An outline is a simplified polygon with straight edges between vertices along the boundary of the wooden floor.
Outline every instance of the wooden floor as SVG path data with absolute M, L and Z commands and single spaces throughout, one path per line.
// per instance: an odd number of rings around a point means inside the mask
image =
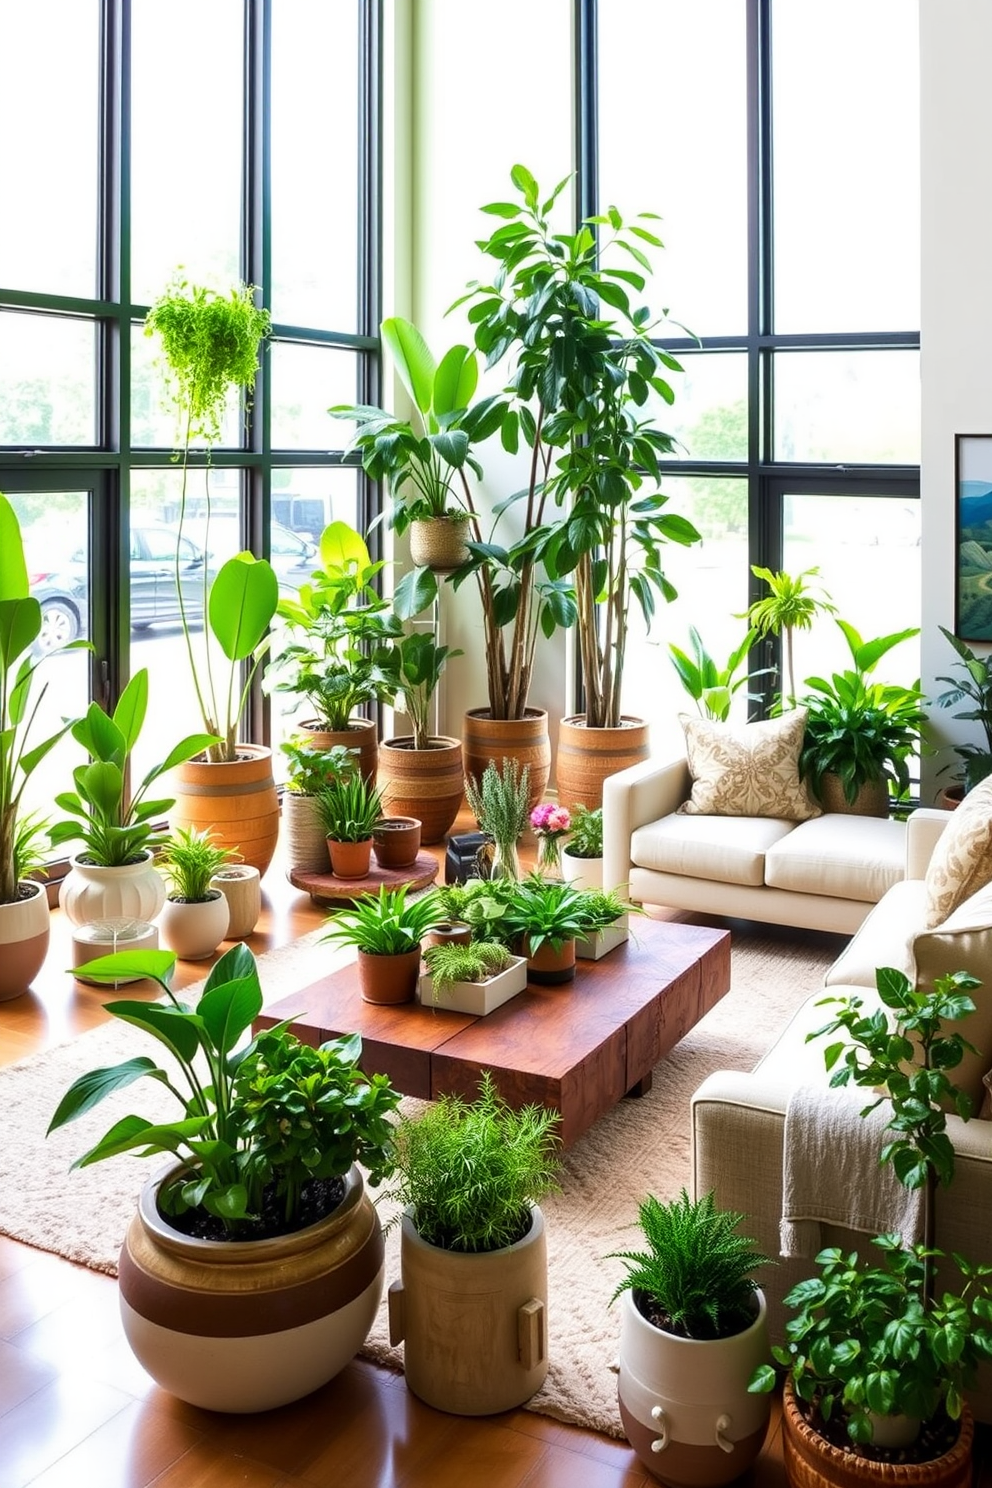
M 116 1281 L 0 1236 L 0 1488 L 146 1488 L 233 1488 L 456 1488 L 640 1488 L 652 1482 L 627 1445 L 520 1409 L 494 1418 L 466 1419 L 431 1410 L 407 1392 L 402 1375 L 359 1361 L 305 1401 L 256 1417 L 226 1417 L 194 1409 L 160 1391 L 134 1361 L 120 1331 Z M 0 1007 L 0 1064 L 58 1043 L 104 1020 L 101 995 L 67 976 L 66 927 L 56 913 L 49 962 L 32 993 Z M 322 924 L 325 913 L 287 884 L 276 863 L 265 877 L 263 917 L 249 943 L 258 955 Z M 756 1488 L 782 1488 L 784 1482 L 777 1403 L 764 1452 L 747 1479 Z M 202 977 L 205 965 L 186 963 L 176 976 L 176 986 Z

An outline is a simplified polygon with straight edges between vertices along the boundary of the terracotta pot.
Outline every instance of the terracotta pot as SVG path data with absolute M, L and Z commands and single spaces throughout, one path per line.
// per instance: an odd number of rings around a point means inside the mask
M 580 803 L 592 810 L 601 806 L 603 781 L 608 776 L 647 759 L 649 755 L 649 725 L 641 719 L 625 715 L 619 728 L 586 728 L 584 715 L 576 715 L 560 721 L 556 765 L 556 781 L 559 804 L 571 811 Z
M 562 878 L 576 888 L 584 890 L 603 890 L 603 858 L 582 858 L 571 855 L 566 846 L 561 853 Z
M 50 934 L 50 914 L 46 891 L 42 884 L 26 881 L 18 886 L 26 895 L 9 904 L 0 904 L 0 1001 L 10 1000 L 26 992 L 44 964 L 48 950 Z
M 954 810 L 963 801 L 965 793 L 964 785 L 952 785 L 943 788 L 939 793 L 935 805 L 941 809 L 948 810 Z
M 557 948 L 549 942 L 543 942 L 535 954 L 531 954 L 528 940 L 525 936 L 521 944 L 520 953 L 527 958 L 528 981 L 540 985 L 558 985 L 574 980 L 576 964 L 575 938 L 567 939 Z
M 410 553 L 412 562 L 419 567 L 427 567 L 438 573 L 449 572 L 459 567 L 468 560 L 469 554 L 466 544 L 469 528 L 468 518 L 436 517 L 426 520 L 414 520 L 410 526 Z
M 154 866 L 152 851 L 146 851 L 138 863 L 110 867 L 82 862 L 84 854 L 72 857 L 70 872 L 62 881 L 59 892 L 59 906 L 73 925 L 91 924 L 109 920 L 131 919 L 151 922 L 157 917 L 165 901 L 166 893 L 164 879 Z
M 791 1488 L 876 1488 L 883 1481 L 887 1488 L 969 1488 L 972 1480 L 972 1455 L 974 1424 L 970 1410 L 966 1404 L 961 1417 L 959 1437 L 953 1448 L 942 1457 L 926 1463 L 880 1463 L 832 1445 L 817 1433 L 803 1417 L 792 1388 L 791 1379 L 787 1379 L 783 1390 L 782 1411 L 783 1454 L 787 1478 Z
M 372 837 L 359 842 L 344 842 L 328 837 L 326 843 L 330 858 L 331 871 L 336 878 L 355 880 L 367 878 L 369 873 L 371 861 Z
M 464 716 L 463 737 L 464 775 L 480 780 L 487 764 L 491 761 L 500 769 L 504 757 L 517 759 L 521 767 L 526 765 L 530 767 L 528 802 L 528 812 L 545 797 L 550 776 L 551 754 L 547 711 L 529 707 L 521 720 L 493 720 L 489 708 L 469 710 Z
M 211 886 L 220 890 L 228 903 L 229 921 L 225 939 L 229 940 L 242 939 L 251 934 L 255 928 L 261 909 L 260 875 L 257 869 L 248 865 L 227 865 L 211 877 Z
M 372 851 L 379 866 L 384 869 L 397 870 L 413 866 L 420 850 L 422 831 L 422 822 L 413 816 L 391 816 L 378 822 L 373 830 Z
M 412 951 L 391 955 L 372 954 L 359 950 L 357 956 L 359 986 L 362 999 L 367 1002 L 382 1005 L 391 1005 L 409 1002 L 414 999 L 421 967 L 421 951 L 419 946 Z
M 185 902 L 167 898 L 160 915 L 159 930 L 162 944 L 183 960 L 198 960 L 210 958 L 227 935 L 230 916 L 227 898 L 219 889 L 214 889 L 207 901 Z
M 308 720 L 297 725 L 300 732 L 306 734 L 308 747 L 319 750 L 329 750 L 338 745 L 357 752 L 360 772 L 368 784 L 375 785 L 378 766 L 378 746 L 377 723 L 373 720 L 356 717 L 350 720 L 347 729 L 334 731 L 326 729 L 318 720 Z
M 684 1339 L 662 1331 L 644 1317 L 629 1290 L 622 1294 L 618 1398 L 625 1432 L 639 1459 L 652 1475 L 672 1485 L 721 1485 L 736 1479 L 752 1465 L 764 1444 L 770 1413 L 769 1396 L 748 1394 L 747 1383 L 754 1370 L 770 1358 L 765 1301 L 761 1292 L 755 1321 L 744 1331 L 720 1340 Z
M 394 1346 L 404 1341 L 404 1371 L 408 1388 L 429 1406 L 458 1415 L 488 1415 L 515 1408 L 530 1398 L 543 1384 L 548 1368 L 547 1319 L 547 1257 L 543 1214 L 535 1205 L 530 1232 L 513 1246 L 490 1252 L 458 1253 L 428 1245 L 417 1233 L 408 1210 L 403 1216 L 401 1231 L 401 1279 L 389 1288 L 390 1341 Z
M 193 1405 L 210 1410 L 241 1413 L 267 1410 L 303 1397 L 337 1374 L 357 1354 L 374 1320 L 382 1290 L 384 1248 L 378 1214 L 364 1192 L 362 1176 L 353 1166 L 347 1175 L 344 1201 L 329 1217 L 294 1234 L 267 1240 L 224 1242 L 191 1239 L 172 1229 L 157 1211 L 157 1195 L 162 1176 L 145 1184 L 121 1253 L 119 1275 L 121 1313 L 126 1336 L 141 1365 L 166 1390 Z
M 442 841 L 452 825 L 462 804 L 464 775 L 461 744 L 459 740 L 445 736 L 432 737 L 426 750 L 414 750 L 412 736 L 400 736 L 384 742 L 379 749 L 378 785 L 383 797 L 384 808 L 392 815 L 417 817 L 422 823 L 422 842 L 430 844 Z
M 327 873 L 330 868 L 327 840 L 315 797 L 287 789 L 282 796 L 282 835 L 288 872 Z
M 211 831 L 213 842 L 237 854 L 240 860 L 265 873 L 275 852 L 279 830 L 279 801 L 272 771 L 272 753 L 270 749 L 250 744 L 238 744 L 239 759 L 229 763 L 210 763 L 200 757 L 177 766 L 171 776 L 171 787 L 177 801 L 168 816 L 172 832 L 181 827 Z
M 458 921 L 452 921 L 436 926 L 425 935 L 423 942 L 423 946 L 430 946 L 452 944 L 470 944 L 472 936 L 471 927 L 466 923 Z
M 847 802 L 840 778 L 829 771 L 822 778 L 818 799 L 825 812 L 862 815 L 886 819 L 889 815 L 890 803 L 888 784 L 884 778 L 866 783 L 860 787 L 853 803 Z

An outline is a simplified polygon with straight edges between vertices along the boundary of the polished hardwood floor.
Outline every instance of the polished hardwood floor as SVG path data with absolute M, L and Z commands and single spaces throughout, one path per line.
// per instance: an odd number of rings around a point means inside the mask
M 0 1488 L 234 1488 L 475 1488 L 644 1488 L 652 1482 L 626 1444 L 521 1409 L 492 1418 L 466 1419 L 429 1409 L 407 1391 L 402 1375 L 359 1360 L 309 1399 L 260 1416 L 226 1417 L 192 1408 L 159 1390 L 134 1361 L 121 1333 L 114 1280 L 0 1236 Z M 0 1007 L 0 1063 L 10 1062 L 85 1031 L 104 1020 L 101 995 L 67 976 L 67 928 L 55 913 L 52 952 L 37 986 L 27 995 Z M 249 942 L 256 954 L 283 944 L 321 924 L 325 914 L 286 882 L 276 862 L 264 879 L 262 919 Z M 764 1450 L 747 1479 L 757 1488 L 784 1488 L 778 1405 Z M 205 965 L 186 963 L 177 971 L 176 986 L 202 977 Z

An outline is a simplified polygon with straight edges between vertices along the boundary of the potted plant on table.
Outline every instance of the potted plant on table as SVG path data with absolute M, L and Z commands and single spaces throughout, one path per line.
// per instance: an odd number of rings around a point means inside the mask
M 603 823 L 601 807 L 589 808 L 583 803 L 578 803 L 571 814 L 571 829 L 563 846 L 561 856 L 563 877 L 577 888 L 588 889 L 602 889 L 603 859 Z
M 953 747 L 961 762 L 960 784 L 945 788 L 941 804 L 949 808 L 957 805 L 964 795 L 992 773 L 992 652 L 980 657 L 973 649 L 941 625 L 940 631 L 956 653 L 962 677 L 938 676 L 936 680 L 948 684 L 948 689 L 936 698 L 938 706 L 947 708 L 967 699 L 973 706 L 952 715 L 959 720 L 980 723 L 984 735 L 984 746 L 971 742 Z
M 404 1345 L 404 1379 L 415 1395 L 437 1409 L 464 1415 L 486 1415 L 519 1406 L 539 1389 L 547 1373 L 547 1265 L 544 1220 L 538 1201 L 557 1186 L 556 1112 L 532 1104 L 515 1111 L 500 1097 L 490 1072 L 485 1071 L 475 1101 L 444 1094 L 417 1118 L 401 1119 L 396 1132 L 394 1196 L 405 1206 L 401 1224 L 401 1279 L 389 1288 L 390 1342 Z
M 506 946 L 497 941 L 472 940 L 465 944 L 452 942 L 430 945 L 424 951 L 423 959 L 425 970 L 419 980 L 418 993 L 421 1002 L 429 1002 L 434 1006 L 481 1015 L 487 1014 L 525 988 L 527 983 L 527 966 L 524 958 L 513 956 Z
M 879 1154 L 907 1189 L 924 1189 L 922 1242 L 908 1245 L 897 1233 L 875 1238 L 882 1260 L 874 1266 L 836 1248 L 825 1249 L 815 1258 L 821 1274 L 800 1284 L 784 1299 L 797 1313 L 786 1325 L 786 1346 L 772 1349 L 776 1360 L 789 1370 L 783 1402 L 785 1461 L 791 1482 L 811 1482 L 811 1474 L 850 1483 L 969 1484 L 972 1423 L 964 1396 L 980 1361 L 992 1359 L 992 1265 L 952 1257 L 961 1282 L 956 1291 L 944 1264 L 938 1281 L 935 1268 L 946 1259 L 935 1243 L 936 1189 L 954 1179 L 954 1149 L 945 1129 L 947 1108 L 968 1120 L 972 1103 L 950 1077 L 966 1051 L 975 1052 L 957 1026 L 975 1007 L 969 994 L 979 983 L 963 971 L 936 978 L 932 991 L 918 990 L 902 972 L 885 967 L 876 973 L 881 1008 L 867 1012 L 859 996 L 823 999 L 836 1012 L 827 1024 L 807 1038 L 847 1034 L 824 1050 L 832 1085 L 865 1087 L 871 1094 L 863 1116 L 887 1099 L 892 1107 L 887 1129 L 894 1134 Z M 767 1366 L 755 1375 L 752 1390 L 773 1388 L 774 1372 Z
M 48 1127 L 53 1132 L 141 1077 L 149 1076 L 179 1101 L 176 1119 L 127 1115 L 73 1164 L 83 1166 L 124 1153 L 169 1154 L 176 1162 L 146 1184 L 122 1250 L 119 1277 L 125 1334 L 142 1365 L 163 1388 L 204 1409 L 238 1412 L 267 1410 L 309 1393 L 341 1370 L 360 1348 L 375 1317 L 382 1286 L 384 1248 L 379 1222 L 356 1162 L 375 1184 L 391 1169 L 391 1115 L 399 1098 L 384 1076 L 360 1072 L 361 1042 L 356 1034 L 312 1049 L 279 1026 L 243 1043 L 264 1002 L 253 956 L 241 944 L 228 951 L 212 968 L 196 1008 L 179 1000 L 169 988 L 176 957 L 168 952 L 123 952 L 88 963 L 87 976 L 111 984 L 123 977 L 147 976 L 161 987 L 164 1002 L 111 1002 L 105 1010 L 157 1040 L 170 1054 L 168 1071 L 143 1054 L 81 1076 L 64 1095 Z
M 769 1359 L 766 1303 L 752 1273 L 767 1260 L 739 1230 L 744 1215 L 715 1209 L 712 1192 L 693 1202 L 684 1189 L 677 1199 L 664 1203 L 649 1194 L 639 1207 L 639 1222 L 646 1250 L 611 1252 L 628 1270 L 610 1300 L 622 1298 L 618 1396 L 624 1430 L 642 1462 L 666 1482 L 717 1485 L 736 1479 L 758 1456 L 767 1432 L 770 1405 L 747 1390 L 754 1372 Z
M 181 484 L 175 576 L 186 651 L 197 700 L 206 731 L 216 738 L 200 760 L 191 760 L 176 772 L 176 804 L 169 819 L 173 828 L 212 828 L 223 846 L 239 845 L 243 859 L 265 873 L 274 852 L 278 836 L 279 804 L 272 772 L 271 750 L 239 740 L 238 733 L 251 683 L 268 647 L 268 630 L 278 603 L 278 581 L 270 564 L 245 550 L 223 564 L 211 582 L 204 564 L 202 605 L 203 639 L 199 654 L 187 616 L 180 578 L 180 543 L 186 516 L 191 450 L 195 443 L 206 444 L 205 489 L 207 524 L 204 542 L 209 547 L 211 450 L 221 437 L 221 423 L 229 397 L 238 392 L 247 400 L 253 391 L 261 346 L 270 329 L 269 312 L 254 305 L 255 287 L 237 283 L 226 295 L 175 277 L 146 315 L 145 332 L 160 345 L 169 401 L 176 418 Z M 250 664 L 243 686 L 239 675 L 244 663 Z
M 575 977 L 576 939 L 592 929 L 585 894 L 564 881 L 548 881 L 535 874 L 514 886 L 504 924 L 527 961 L 528 981 L 555 986 L 570 981 Z
M 71 728 L 71 719 L 47 737 L 34 742 L 33 728 L 46 688 L 31 696 L 39 663 L 31 654 L 43 626 L 40 602 L 30 595 L 20 527 L 11 502 L 0 492 L 0 1002 L 23 994 L 43 966 L 49 945 L 50 917 L 45 886 L 28 876 L 42 868 L 41 839 L 46 824 L 40 815 L 23 809 L 24 792 L 31 775 Z M 79 641 L 59 650 L 88 648 L 88 643 Z
M 180 827 L 164 844 L 157 858 L 157 866 L 163 871 L 170 886 L 161 913 L 159 928 L 164 945 L 182 959 L 196 960 L 210 957 L 227 935 L 230 917 L 227 898 L 212 882 L 214 875 L 237 854 L 211 841 L 210 834 Z
M 340 745 L 325 750 L 312 747 L 304 737 L 284 742 L 280 747 L 288 760 L 288 774 L 282 804 L 285 844 L 288 872 L 320 873 L 328 871 L 330 866 L 326 834 L 318 807 L 317 797 L 322 790 L 333 782 L 353 777 L 358 769 L 358 757 L 355 751 Z
M 353 908 L 334 913 L 323 940 L 353 947 L 357 950 L 359 987 L 364 1001 L 380 1004 L 397 1004 L 414 1000 L 421 964 L 421 943 L 429 931 L 444 920 L 444 913 L 435 893 L 429 892 L 418 899 L 409 899 L 406 886 L 391 888 L 381 884 L 377 895 L 361 894 L 356 897 Z
M 516 880 L 521 876 L 517 844 L 527 824 L 530 776 L 529 766 L 520 767 L 516 758 L 504 758 L 499 769 L 492 760 L 486 767 L 480 780 L 468 776 L 465 781 L 466 798 L 480 829 L 492 838 L 495 847 L 489 877 Z
M 367 878 L 370 868 L 374 829 L 383 815 L 382 794 L 359 773 L 332 780 L 316 794 L 315 803 L 326 836 L 332 874 L 343 879 Z

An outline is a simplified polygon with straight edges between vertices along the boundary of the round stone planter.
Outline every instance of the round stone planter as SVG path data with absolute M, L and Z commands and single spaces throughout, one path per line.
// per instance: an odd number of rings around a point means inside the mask
M 241 861 L 256 867 L 262 876 L 271 862 L 278 840 L 280 814 L 278 796 L 272 771 L 272 752 L 266 747 L 238 743 L 238 760 L 213 764 L 200 757 L 175 767 L 171 777 L 171 788 L 176 800 L 169 814 L 170 827 L 174 832 L 179 826 L 209 832 L 214 843 L 229 850 Z
M 390 815 L 416 817 L 422 822 L 422 842 L 428 844 L 443 841 L 454 821 L 462 802 L 464 777 L 461 741 L 450 737 L 436 736 L 431 738 L 426 749 L 414 749 L 412 736 L 398 736 L 382 743 L 379 749 L 378 785 L 383 797 L 384 807 Z
M 584 715 L 576 715 L 560 721 L 556 765 L 556 780 L 559 803 L 571 811 L 580 803 L 592 810 L 602 805 L 603 781 L 609 776 L 649 758 L 649 725 L 641 719 L 625 715 L 619 728 L 587 728 Z
M 85 862 L 82 855 L 72 856 L 70 872 L 63 880 L 59 892 L 59 906 L 73 925 L 80 925 L 127 919 L 150 922 L 156 919 L 165 901 L 166 893 L 164 880 L 153 864 L 153 854 L 147 850 L 139 862 L 109 867 Z
M 165 1390 L 202 1409 L 239 1413 L 268 1410 L 305 1396 L 338 1373 L 358 1353 L 374 1320 L 382 1289 L 384 1248 L 378 1214 L 364 1192 L 361 1174 L 353 1166 L 345 1177 L 345 1199 L 328 1218 L 293 1234 L 265 1240 L 220 1242 L 188 1238 L 172 1228 L 157 1211 L 157 1193 L 163 1174 L 145 1184 L 120 1256 L 119 1280 L 121 1315 L 127 1340 L 142 1366 Z
M 253 933 L 261 911 L 260 875 L 257 869 L 248 865 L 227 865 L 212 876 L 211 885 L 223 894 L 227 902 L 229 913 L 229 921 L 225 938 L 231 940 L 242 939 Z
M 492 761 L 499 771 L 504 758 L 515 758 L 521 766 L 529 765 L 528 813 L 544 798 L 550 776 L 551 754 L 547 711 L 528 707 L 524 718 L 517 720 L 493 720 L 489 708 L 469 710 L 464 716 L 462 743 L 465 775 L 480 780 L 487 764 Z
M 209 958 L 227 936 L 230 916 L 228 902 L 221 890 L 214 888 L 206 901 L 186 902 L 167 898 L 160 915 L 159 930 L 162 943 L 182 960 L 199 960 Z
M 50 940 L 50 915 L 46 891 L 43 885 L 32 882 L 22 882 L 18 887 L 24 896 L 8 904 L 0 904 L 0 1001 L 8 1001 L 25 993 L 44 965 Z

